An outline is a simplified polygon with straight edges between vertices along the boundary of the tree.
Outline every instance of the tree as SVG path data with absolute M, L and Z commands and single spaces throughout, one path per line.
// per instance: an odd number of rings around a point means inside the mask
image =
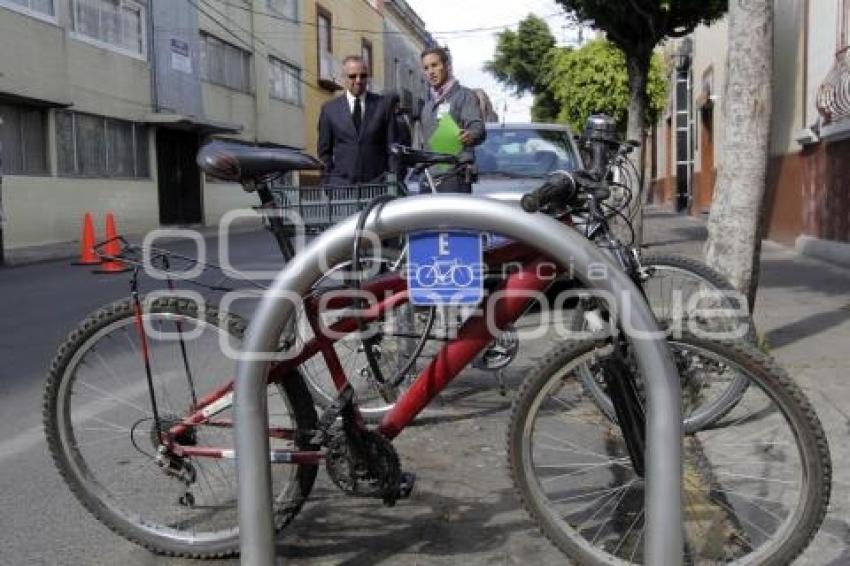
M 646 110 L 648 102 L 647 88 L 652 55 L 655 48 L 664 38 L 688 35 L 698 24 L 708 24 L 722 16 L 727 9 L 726 0 L 555 0 L 580 21 L 584 21 L 605 32 L 607 38 L 623 52 L 626 61 L 630 93 L 627 132 L 629 139 L 641 140 L 646 127 Z
M 762 228 L 761 207 L 765 189 L 772 105 L 772 84 L 773 0 L 730 0 L 726 84 L 722 100 L 723 108 L 724 133 L 715 188 L 708 224 L 708 238 L 705 248 L 706 262 L 725 274 L 740 292 L 746 296 L 752 312 L 757 290 Z
M 534 95 L 534 104 L 532 108 L 532 119 L 539 121 L 553 121 L 559 110 L 551 94 L 546 88 L 544 81 L 548 54 L 555 47 L 555 39 L 545 21 L 530 13 L 519 25 L 516 32 L 507 29 L 497 34 L 497 44 L 493 59 L 485 63 L 483 69 L 493 75 L 497 80 L 514 89 L 514 93 L 519 96 L 529 92 Z
M 588 116 L 593 113 L 604 112 L 616 119 L 622 133 L 626 131 L 630 93 L 628 76 L 624 54 L 607 40 L 599 39 L 590 42 L 578 49 L 556 49 L 550 53 L 549 62 L 550 67 L 546 76 L 546 85 L 558 108 L 557 121 L 569 123 L 576 132 L 581 131 Z M 666 102 L 666 83 L 662 58 L 657 54 L 652 58 L 647 86 L 648 98 L 645 121 L 652 122 L 656 121 Z

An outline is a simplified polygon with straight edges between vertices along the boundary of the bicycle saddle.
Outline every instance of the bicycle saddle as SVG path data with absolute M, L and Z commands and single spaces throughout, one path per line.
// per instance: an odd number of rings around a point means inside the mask
M 231 142 L 215 141 L 204 146 L 198 153 L 196 162 L 203 171 L 219 179 L 241 182 L 260 179 L 267 176 L 297 170 L 323 170 L 323 164 L 311 156 L 295 150 L 280 148 L 254 147 Z

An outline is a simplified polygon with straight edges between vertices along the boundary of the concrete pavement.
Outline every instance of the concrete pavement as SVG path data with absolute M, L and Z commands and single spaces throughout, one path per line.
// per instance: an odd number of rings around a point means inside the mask
M 760 280 L 754 315 L 757 328 L 768 344 L 771 354 L 801 386 L 814 406 L 828 436 L 833 466 L 833 484 L 830 509 L 821 531 L 797 564 L 850 564 L 850 441 L 850 313 L 850 269 L 798 254 L 794 250 L 766 240 L 762 249 Z M 698 258 L 702 258 L 702 244 L 707 236 L 705 225 L 701 220 L 652 209 L 647 214 L 645 242 L 651 251 L 680 253 Z

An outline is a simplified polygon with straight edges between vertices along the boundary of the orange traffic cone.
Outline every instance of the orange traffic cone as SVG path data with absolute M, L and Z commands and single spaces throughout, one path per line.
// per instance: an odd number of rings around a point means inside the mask
M 101 267 L 96 273 L 121 273 L 129 270 L 121 260 L 116 258 L 121 251 L 121 242 L 118 240 L 114 217 L 112 213 L 107 213 L 105 219 L 106 232 L 105 239 L 104 254 L 115 259 L 104 260 Z
M 80 257 L 79 261 L 73 262 L 72 265 L 98 265 L 102 262 L 94 250 L 95 238 L 95 230 L 90 212 L 85 212 L 83 219 L 80 249 Z

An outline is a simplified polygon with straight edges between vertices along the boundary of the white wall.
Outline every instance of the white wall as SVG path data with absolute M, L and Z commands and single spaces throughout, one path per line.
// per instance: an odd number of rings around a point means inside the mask
M 159 227 L 157 185 L 151 180 L 83 179 L 73 178 L 3 176 L 3 204 L 5 215 L 4 244 L 9 249 L 77 240 L 80 236 L 82 216 L 86 211 L 92 212 L 96 227 L 96 239 L 104 239 L 104 213 L 114 212 L 118 232 L 128 234 L 138 234 Z
M 726 67 L 728 36 L 728 23 L 725 17 L 710 26 L 700 26 L 693 32 L 694 50 L 692 65 L 692 72 L 695 126 L 692 134 L 697 136 L 697 150 L 694 155 L 694 171 L 701 171 L 701 155 L 702 149 L 700 135 L 700 111 L 696 104 L 696 100 L 702 92 L 703 75 L 710 68 L 713 77 L 711 91 L 714 98 L 713 119 L 713 142 L 715 155 L 714 162 L 717 166 L 719 153 L 724 138 L 723 115 L 723 103 L 726 78 Z M 675 175 L 675 166 L 673 170 Z
M 774 21 L 773 108 L 771 138 L 771 154 L 780 155 L 795 152 L 800 150 L 794 135 L 803 127 L 803 111 L 805 96 L 803 92 L 804 76 L 803 78 L 804 4 L 801 0 L 774 0 Z

